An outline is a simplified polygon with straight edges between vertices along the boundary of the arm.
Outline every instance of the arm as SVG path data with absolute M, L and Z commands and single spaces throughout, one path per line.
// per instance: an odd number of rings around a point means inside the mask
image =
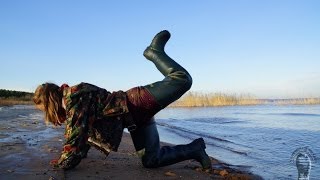
M 59 168 L 66 169 L 71 169 L 78 165 L 82 158 L 82 154 L 87 153 L 82 151 L 88 151 L 87 145 L 87 141 L 88 137 L 87 132 L 88 132 L 89 116 L 89 111 L 87 106 L 82 106 L 81 104 L 89 104 L 85 103 L 81 103 L 67 109 L 67 118 L 65 134 L 66 141 L 63 147 L 63 150 L 59 160 L 58 159 L 57 165 Z

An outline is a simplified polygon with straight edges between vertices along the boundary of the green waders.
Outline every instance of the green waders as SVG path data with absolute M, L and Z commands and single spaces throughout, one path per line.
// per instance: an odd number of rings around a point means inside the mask
M 197 139 L 189 144 L 173 146 L 172 147 L 166 146 L 160 147 L 159 135 L 154 120 L 151 120 L 148 124 L 142 127 L 138 127 L 136 130 L 130 132 L 136 151 L 141 154 L 142 162 L 143 165 L 148 168 L 154 168 L 168 165 L 190 159 L 194 159 L 200 163 L 204 170 L 211 170 L 211 161 L 205 151 L 205 144 L 202 138 Z M 161 108 L 165 108 L 169 104 L 178 99 L 187 91 L 191 88 L 192 83 L 192 79 L 188 72 L 165 53 L 164 48 L 170 37 L 170 33 L 167 31 L 162 31 L 156 35 L 152 41 L 151 45 L 144 51 L 144 56 L 149 60 L 153 62 L 157 68 L 165 77 L 163 80 L 145 86 L 146 89 L 153 95 L 155 99 L 161 106 Z

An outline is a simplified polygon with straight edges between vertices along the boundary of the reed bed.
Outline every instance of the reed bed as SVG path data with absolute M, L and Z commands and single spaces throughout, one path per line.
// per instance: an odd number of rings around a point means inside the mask
M 189 92 L 183 96 L 178 100 L 170 105 L 170 107 L 204 107 L 217 106 L 221 106 L 256 105 L 261 105 L 265 104 L 274 105 L 315 105 L 320 104 L 320 98 L 305 98 L 283 99 L 258 99 L 254 96 L 249 94 L 237 94 L 215 93 L 205 93 L 193 92 Z
M 295 99 L 286 99 L 276 100 L 276 104 L 279 105 L 313 105 L 320 104 L 320 98 L 299 98 Z
M 31 99 L 25 99 L 9 98 L 0 98 L 0 106 L 5 106 L 20 105 L 32 105 L 33 103 Z
M 235 94 L 213 93 L 207 93 L 189 92 L 177 101 L 170 105 L 172 107 L 195 107 L 216 106 L 225 106 L 246 105 L 254 105 L 263 104 L 264 102 L 265 101 L 257 99 L 253 96 L 248 94 L 243 94 L 239 95 Z

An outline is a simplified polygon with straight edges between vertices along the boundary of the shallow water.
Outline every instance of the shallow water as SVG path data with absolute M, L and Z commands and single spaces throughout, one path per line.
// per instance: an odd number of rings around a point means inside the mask
M 207 150 L 210 155 L 222 161 L 250 171 L 261 176 L 266 179 L 296 179 L 298 174 L 296 166 L 290 161 L 293 152 L 298 148 L 307 146 L 313 153 L 313 157 L 320 157 L 320 105 L 310 106 L 281 106 L 265 105 L 263 106 L 243 106 L 221 107 L 193 108 L 168 108 L 163 110 L 156 115 L 157 122 L 161 140 L 173 143 L 187 143 L 198 137 L 203 137 L 207 144 Z M 311 162 L 310 179 L 320 179 L 320 162 L 315 160 Z
M 37 110 L 33 106 L 23 105 L 15 105 L 17 106 L 1 107 L 0 110 L 0 124 L 1 122 L 0 131 L 0 143 L 9 143 L 13 145 L 16 144 L 23 144 L 27 148 L 37 149 L 41 141 L 46 141 L 53 137 L 57 137 L 63 135 L 63 127 L 55 128 L 51 126 L 46 126 L 43 119 L 43 113 Z

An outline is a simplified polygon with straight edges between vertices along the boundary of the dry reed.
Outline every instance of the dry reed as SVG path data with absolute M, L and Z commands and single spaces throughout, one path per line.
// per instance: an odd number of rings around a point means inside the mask
M 224 106 L 245 105 L 253 105 L 262 104 L 265 103 L 261 100 L 255 98 L 251 95 L 247 94 L 248 95 L 242 95 L 230 94 L 232 95 L 221 93 L 207 93 L 189 92 L 177 101 L 170 105 L 172 107 L 194 107 L 215 106 Z
M 32 99 L 27 99 L 11 98 L 0 98 L 0 106 L 5 106 L 20 105 L 31 105 L 34 103 L 30 100 Z
M 277 100 L 276 103 L 278 105 L 313 105 L 320 104 L 320 98 L 299 98 L 295 99 L 285 99 Z

